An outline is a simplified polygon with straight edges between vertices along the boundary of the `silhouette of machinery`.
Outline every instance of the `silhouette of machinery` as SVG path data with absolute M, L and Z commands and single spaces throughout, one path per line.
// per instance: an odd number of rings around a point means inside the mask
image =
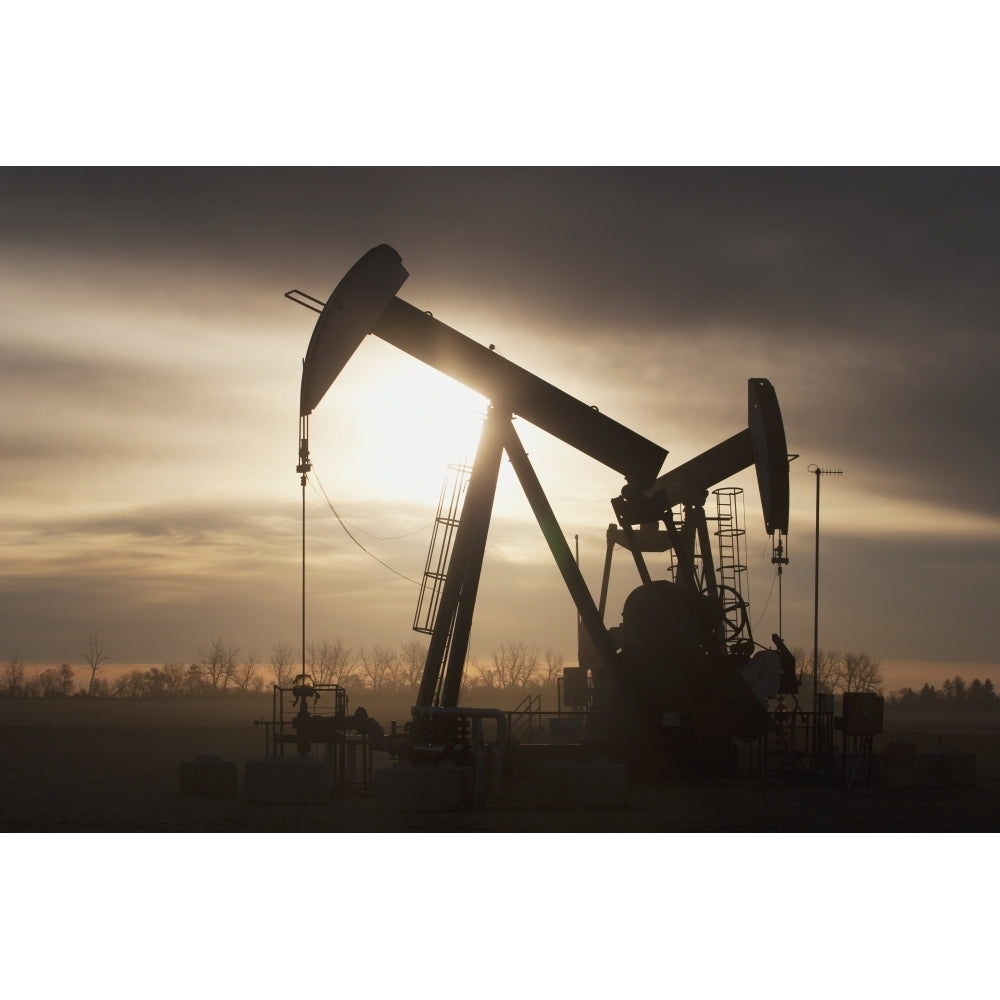
M 387 738 L 383 728 L 361 708 L 348 715 L 348 696 L 345 688 L 338 684 L 317 682 L 308 672 L 294 676 L 290 688 L 275 684 L 272 693 L 272 718 L 255 720 L 255 725 L 264 725 L 267 732 L 268 754 L 284 758 L 287 747 L 292 747 L 299 756 L 307 756 L 316 749 L 321 749 L 330 770 L 331 788 L 342 789 L 349 784 L 358 784 L 366 791 L 372 775 L 372 751 L 377 744 L 380 748 Z M 356 772 L 360 772 L 356 780 L 348 778 Z
M 435 577 L 433 627 L 409 736 L 414 748 L 446 745 L 462 717 L 458 701 L 502 455 L 507 454 L 577 610 L 580 627 L 580 666 L 566 671 L 565 689 L 576 706 L 588 714 L 591 743 L 640 763 L 685 761 L 697 768 L 726 753 L 735 738 L 759 737 L 770 725 L 766 702 L 747 680 L 748 666 L 761 655 L 780 665 L 787 650 L 755 650 L 741 594 L 716 573 L 705 505 L 713 486 L 751 466 L 755 467 L 766 528 L 779 553 L 789 518 L 788 460 L 783 426 L 774 388 L 764 377 L 748 380 L 748 426 L 692 460 L 661 474 L 667 450 L 397 297 L 408 275 L 396 250 L 380 244 L 353 265 L 325 304 L 296 290 L 287 296 L 320 312 L 304 363 L 301 387 L 299 473 L 309 472 L 308 418 L 366 335 L 372 334 L 484 395 L 489 407 L 444 571 Z M 599 606 L 592 597 L 512 423 L 517 415 L 624 476 L 621 492 L 610 500 L 615 519 L 608 532 L 609 549 Z M 607 628 L 604 621 L 611 550 L 618 545 L 630 552 L 641 583 L 626 599 L 619 627 Z M 670 552 L 671 579 L 653 579 L 646 557 L 649 552 Z

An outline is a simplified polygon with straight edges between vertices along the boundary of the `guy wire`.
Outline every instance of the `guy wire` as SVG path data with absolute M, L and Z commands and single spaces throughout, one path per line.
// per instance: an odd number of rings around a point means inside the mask
M 388 570 L 403 579 L 420 587 L 420 582 L 413 579 L 398 571 L 368 550 L 352 533 L 333 505 L 317 475 L 313 469 L 317 484 L 322 495 L 329 508 L 349 538 L 366 554 Z M 303 513 L 305 508 L 303 499 Z

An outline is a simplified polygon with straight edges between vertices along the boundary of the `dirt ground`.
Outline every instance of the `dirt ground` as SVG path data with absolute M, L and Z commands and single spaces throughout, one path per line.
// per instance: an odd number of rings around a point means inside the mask
M 478 811 L 381 813 L 371 796 L 345 795 L 317 805 L 272 805 L 247 802 L 243 793 L 246 761 L 265 755 L 265 730 L 252 720 L 271 716 L 271 696 L 164 702 L 65 700 L 0 700 L 0 832 L 363 832 L 367 831 L 596 832 L 983 832 L 1000 830 L 1000 716 L 993 713 L 887 713 L 886 732 L 876 738 L 873 779 L 847 788 L 841 781 L 754 772 L 712 781 L 631 781 L 627 805 L 615 808 L 540 808 L 531 779 L 509 782 L 498 805 Z M 973 787 L 929 788 L 916 786 L 912 766 L 890 762 L 886 749 L 891 741 L 907 741 L 919 751 L 940 747 L 976 753 L 976 779 Z M 218 800 L 180 794 L 179 765 L 203 753 L 236 762 L 241 790 L 238 799 Z M 383 712 L 368 710 L 383 722 L 407 717 L 403 706 L 385 706 Z

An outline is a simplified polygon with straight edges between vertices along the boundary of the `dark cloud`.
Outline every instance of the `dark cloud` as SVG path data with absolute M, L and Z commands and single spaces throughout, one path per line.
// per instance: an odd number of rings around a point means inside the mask
M 958 330 L 981 331 L 998 312 L 997 269 L 1000 250 L 1000 196 L 996 171 L 977 169 L 756 169 L 355 168 L 351 169 L 116 169 L 4 170 L 1 222 L 7 243 L 69 248 L 82 255 L 211 261 L 220 272 L 266 271 L 273 281 L 275 261 L 294 260 L 304 279 L 334 282 L 348 262 L 377 241 L 395 244 L 417 280 L 512 304 L 527 302 L 569 323 L 641 325 L 645 332 L 723 323 L 765 334 L 836 332 L 846 338 L 943 335 Z
M 1000 542 L 995 538 L 972 537 L 945 540 L 910 534 L 888 535 L 857 535 L 824 528 L 821 535 L 820 647 L 863 650 L 881 658 L 978 662 L 996 662 L 997 644 L 988 624 L 993 614 L 992 566 L 1000 555 Z M 814 606 L 812 552 L 800 542 L 795 559 L 785 574 L 785 614 L 794 643 L 811 650 Z

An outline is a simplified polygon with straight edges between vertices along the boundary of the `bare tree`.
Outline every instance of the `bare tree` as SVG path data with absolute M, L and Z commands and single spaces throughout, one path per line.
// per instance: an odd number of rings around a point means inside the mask
M 492 687 L 491 680 L 491 672 L 483 664 L 476 653 L 471 653 L 468 658 L 462 674 L 460 691 L 470 694 L 480 689 L 487 689 Z
M 232 642 L 226 642 L 220 635 L 211 641 L 207 648 L 200 650 L 200 662 L 213 689 L 225 689 L 234 676 L 239 660 L 240 646 Z
M 483 678 L 487 686 L 503 691 L 526 688 L 536 679 L 539 657 L 537 649 L 520 642 L 502 643 L 490 651 L 492 668 L 481 668 Z
M 833 694 L 839 689 L 841 672 L 841 654 L 836 651 L 825 651 L 819 649 L 817 677 L 819 693 Z M 807 654 L 799 646 L 792 650 L 796 663 L 801 665 L 800 669 L 804 689 L 808 692 L 812 692 L 813 668 L 813 655 L 811 651 Z
M 270 663 L 274 674 L 275 682 L 278 686 L 284 688 L 290 686 L 297 668 L 297 657 L 291 646 L 286 643 L 278 641 L 274 644 L 271 651 Z
M 255 678 L 257 677 L 257 668 L 259 661 L 255 650 L 250 650 L 243 659 L 234 666 L 234 680 L 239 690 L 246 692 L 251 689 Z
M 201 665 L 197 663 L 192 663 L 187 668 L 184 674 L 183 686 L 185 693 L 191 695 L 199 694 L 206 688 L 205 673 Z
M 43 697 L 67 697 L 72 694 L 75 686 L 75 677 L 73 669 L 67 664 L 63 664 L 58 668 L 48 668 L 40 673 L 38 678 L 40 687 L 40 692 Z
M 554 688 L 558 678 L 561 674 L 563 669 L 565 657 L 565 653 L 556 651 L 551 647 L 547 647 L 544 654 L 544 667 L 542 684 L 545 688 Z
M 107 679 L 98 677 L 92 685 L 91 696 L 95 698 L 110 698 L 112 695 L 112 687 Z
M 373 695 L 378 695 L 383 690 L 387 677 L 391 678 L 393 668 L 398 657 L 395 651 L 382 645 L 376 644 L 370 648 L 360 650 L 358 659 L 361 672 Z
M 240 644 L 233 642 L 226 643 L 225 658 L 224 681 L 223 687 L 228 686 L 229 682 L 234 680 L 240 663 Z
M 122 674 L 114 679 L 111 688 L 113 697 L 123 699 L 140 699 L 150 694 L 149 679 L 146 671 L 136 669 Z
M 821 693 L 870 692 L 882 693 L 883 681 L 879 662 L 865 653 L 860 653 L 819 650 L 818 686 Z M 802 672 L 804 685 L 809 692 L 812 687 L 812 653 L 806 656 L 800 648 L 793 651 L 797 661 L 803 663 Z
M 324 638 L 319 644 L 311 643 L 307 646 L 307 667 L 315 682 L 323 684 L 335 684 L 345 687 L 351 682 L 357 680 L 357 665 L 351 658 L 352 650 L 344 645 L 339 638 L 332 643 Z
M 145 672 L 144 681 L 144 696 L 151 698 L 160 698 L 164 696 L 166 692 L 166 674 L 155 665 Z
M 868 692 L 881 693 L 883 688 L 883 680 L 880 669 L 880 661 L 874 659 L 865 653 L 857 653 L 847 652 L 840 658 L 838 679 L 840 692 Z
M 819 650 L 819 665 L 818 676 L 820 692 L 835 693 L 840 690 L 842 683 L 842 654 L 838 651 L 829 651 Z
M 17 656 L 13 656 L 4 664 L 3 694 L 8 697 L 15 697 L 23 694 L 25 685 L 25 665 Z
M 86 636 L 84 648 L 81 655 L 90 669 L 91 673 L 87 691 L 88 695 L 93 693 L 94 682 L 101 665 L 109 658 L 105 650 L 103 640 L 95 633 L 91 633 Z
M 400 655 L 395 658 L 393 680 L 396 689 L 402 691 L 416 689 L 419 685 L 423 675 L 428 649 L 427 643 L 414 639 L 401 644 Z
M 185 688 L 185 669 L 183 665 L 177 662 L 169 662 L 164 664 L 163 671 L 165 693 L 169 695 L 177 695 L 182 693 Z

